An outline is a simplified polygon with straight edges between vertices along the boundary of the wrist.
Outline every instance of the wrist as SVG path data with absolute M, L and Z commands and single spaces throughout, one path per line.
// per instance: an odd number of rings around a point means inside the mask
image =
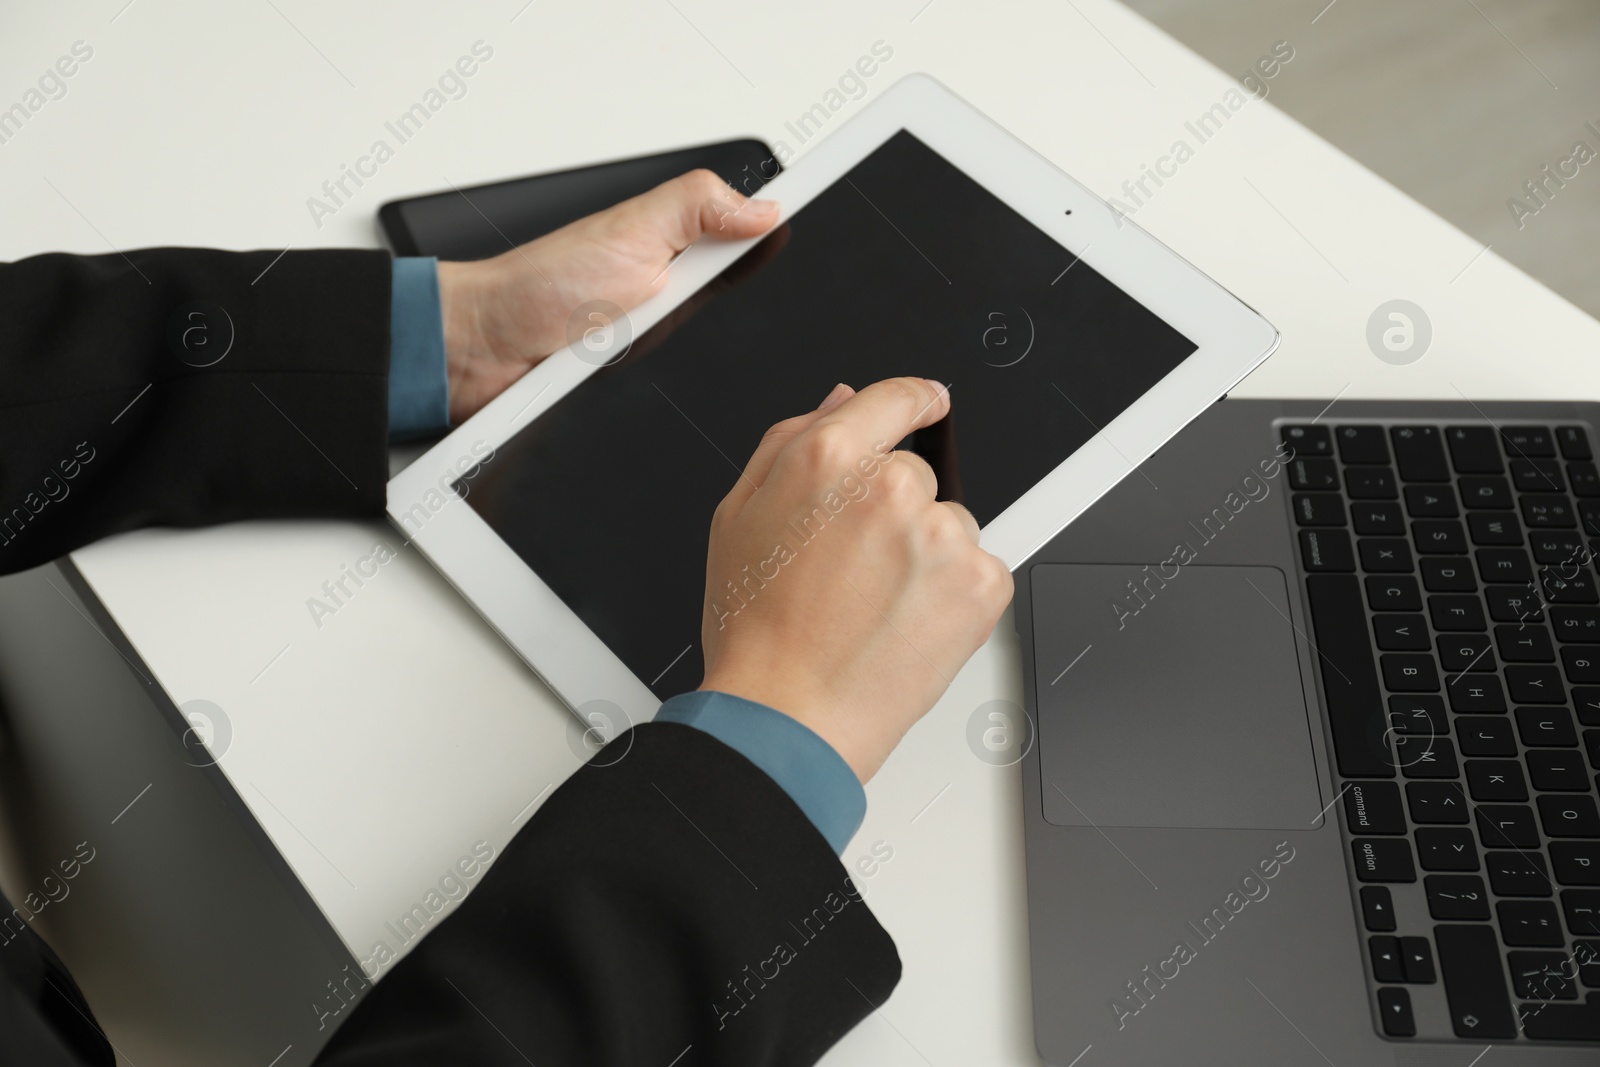
M 480 284 L 480 266 L 476 263 L 439 261 L 438 266 L 438 277 L 447 362 L 454 366 L 481 347 L 483 337 L 476 294 Z

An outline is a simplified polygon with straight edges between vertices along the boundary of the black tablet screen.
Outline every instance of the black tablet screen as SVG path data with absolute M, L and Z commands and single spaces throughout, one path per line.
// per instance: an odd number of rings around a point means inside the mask
M 859 387 L 896 375 L 918 375 L 951 383 L 953 414 L 906 444 L 934 464 L 945 497 L 963 502 L 982 525 L 994 518 L 1195 350 L 1196 346 L 909 133 L 901 130 L 663 322 L 636 339 L 626 356 L 602 368 L 506 442 L 466 486 L 466 501 L 656 695 L 663 698 L 698 686 L 703 672 L 699 641 L 709 518 L 770 424 L 816 407 L 837 381 Z

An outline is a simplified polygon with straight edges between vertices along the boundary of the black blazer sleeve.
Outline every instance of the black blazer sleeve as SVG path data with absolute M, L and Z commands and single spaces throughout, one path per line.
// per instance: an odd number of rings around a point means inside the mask
M 0 574 L 35 566 L 111 533 L 157 524 L 188 526 L 259 517 L 372 515 L 382 512 L 385 486 L 391 261 L 382 251 L 226 252 L 192 249 L 153 249 L 101 256 L 44 255 L 0 266 Z
M 735 751 L 701 731 L 678 724 L 648 724 L 621 736 L 559 789 L 521 830 L 466 900 L 366 994 L 316 1062 L 319 1067 L 430 1067 L 446 1063 L 493 1067 L 617 1067 L 640 1064 L 763 1067 L 810 1064 L 887 998 L 901 974 L 896 950 L 819 832 L 773 780 Z

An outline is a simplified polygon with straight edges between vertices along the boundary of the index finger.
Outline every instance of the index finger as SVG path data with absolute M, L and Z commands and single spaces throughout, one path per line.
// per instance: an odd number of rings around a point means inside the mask
M 880 442 L 898 443 L 913 431 L 931 425 L 944 417 L 950 410 L 949 388 L 935 380 L 916 377 L 901 377 L 884 380 L 868 386 L 846 400 L 813 425 L 812 430 L 831 424 L 846 425 L 864 449 Z

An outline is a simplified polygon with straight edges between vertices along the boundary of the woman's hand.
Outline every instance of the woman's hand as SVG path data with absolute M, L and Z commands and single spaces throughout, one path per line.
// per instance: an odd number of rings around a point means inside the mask
M 908 729 L 937 702 L 956 672 L 987 638 L 1012 596 L 1012 578 L 1004 563 L 978 546 L 978 524 L 960 504 L 936 501 L 937 480 L 926 461 L 892 447 L 914 430 L 938 422 L 950 409 L 949 391 L 934 381 L 901 377 L 871 385 L 858 393 L 839 385 L 818 410 L 780 423 L 768 430 L 738 483 L 717 508 L 711 530 L 702 636 L 707 667 L 702 687 L 764 703 L 796 718 L 832 744 L 864 783 L 875 773 Z
M 702 236 L 730 239 L 752 238 L 770 229 L 779 215 L 775 202 L 748 200 L 707 170 L 696 170 L 487 261 L 439 263 L 438 271 L 444 318 L 451 419 L 454 424 L 466 419 L 547 355 L 569 344 L 568 322 L 576 307 L 593 300 L 607 300 L 627 310 L 663 288 L 672 259 Z

